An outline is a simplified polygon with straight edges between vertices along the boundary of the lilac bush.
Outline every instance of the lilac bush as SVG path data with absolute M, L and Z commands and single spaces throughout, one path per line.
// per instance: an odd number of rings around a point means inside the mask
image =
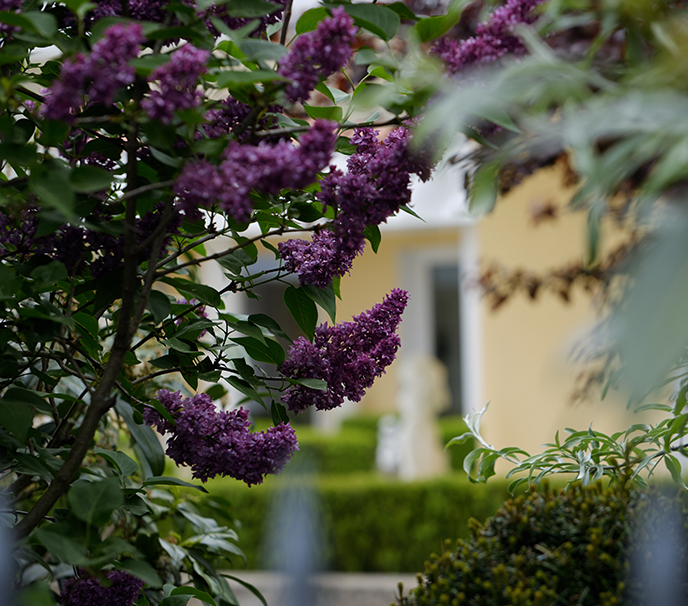
M 391 8 L 370 4 L 365 20 L 348 4 L 306 14 L 290 31 L 290 4 L 279 2 L 232 2 L 210 5 L 188 0 L 107 0 L 66 4 L 8 0 L 0 8 L 0 48 L 3 70 L 0 135 L 0 447 L 7 497 L 18 545 L 18 588 L 33 600 L 72 606 L 154 604 L 190 596 L 228 606 L 233 600 L 227 581 L 214 566 L 241 557 L 235 530 L 207 520 L 181 489 L 205 490 L 201 483 L 222 475 L 255 487 L 283 469 L 299 446 L 290 419 L 307 408 L 330 409 L 349 399 L 358 401 L 394 359 L 400 343 L 397 331 L 408 294 L 395 289 L 385 300 L 347 323 L 317 326 L 318 306 L 334 317 L 339 282 L 369 240 L 378 246 L 380 224 L 411 203 L 411 175 L 428 179 L 433 161 L 413 144 L 413 122 L 422 108 L 410 87 L 384 106 L 392 119 L 354 123 L 355 93 L 367 86 L 351 63 L 363 27 L 386 42 L 396 34 L 399 19 Z M 224 309 L 228 297 L 241 293 L 258 299 L 265 283 L 283 287 L 286 305 L 305 336 L 289 344 L 279 323 L 260 314 L 234 315 Z M 273 427 L 253 432 L 248 403 L 272 417 Z M 194 483 L 165 475 L 166 458 L 190 470 Z M 210 266 L 225 277 L 224 285 L 205 282 L 201 269 Z M 330 98 L 324 106 L 309 105 L 316 89 Z M 335 152 L 349 155 L 346 168 L 335 168 Z M 44 48 L 56 57 L 39 61 Z

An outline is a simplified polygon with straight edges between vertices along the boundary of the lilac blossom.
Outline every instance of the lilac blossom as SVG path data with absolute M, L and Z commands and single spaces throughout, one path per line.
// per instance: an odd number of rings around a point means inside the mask
M 249 193 L 254 189 L 270 195 L 278 195 L 282 189 L 300 189 L 314 182 L 318 172 L 326 166 L 333 151 L 336 138 L 335 123 L 319 120 L 301 138 L 298 147 L 287 141 L 281 141 L 274 144 L 263 142 L 256 146 L 231 142 L 225 151 L 223 160 L 217 168 L 205 161 L 187 164 L 178 178 L 174 188 L 184 212 L 194 216 L 200 207 L 208 207 L 216 202 L 236 220 L 247 220 L 252 209 Z
M 289 53 L 279 61 L 278 73 L 292 81 L 286 88 L 286 96 L 292 103 L 306 100 L 321 78 L 325 78 L 345 66 L 352 53 L 351 45 L 357 33 L 357 29 L 342 7 L 332 8 L 332 16 L 321 21 L 314 31 L 300 35 L 291 46 Z
M 301 285 L 311 284 L 323 288 L 330 285 L 334 277 L 340 277 L 349 272 L 356 254 L 362 253 L 363 249 L 362 244 L 352 255 L 337 249 L 336 245 L 337 239 L 333 232 L 324 229 L 314 233 L 311 241 L 300 239 L 291 239 L 278 243 L 278 248 L 281 259 L 285 262 L 284 268 L 289 272 L 297 274 Z
M 174 419 L 174 424 L 164 418 L 154 409 L 145 409 L 144 419 L 147 424 L 157 427 L 159 433 L 172 433 L 167 442 L 166 453 L 179 465 L 187 465 L 191 467 L 193 477 L 203 481 L 216 476 L 229 476 L 245 482 L 249 485 L 262 483 L 265 475 L 279 473 L 290 459 L 298 446 L 295 432 L 289 424 L 282 424 L 262 432 L 250 432 L 249 412 L 241 407 L 230 411 L 217 411 L 211 398 L 205 394 L 198 394 L 191 398 L 183 398 L 180 392 L 160 390 L 157 395 L 160 402 Z
M 370 128 L 356 129 L 350 140 L 358 149 L 348 160 L 348 173 L 343 172 L 335 168 L 321 181 L 321 191 L 318 195 L 319 200 L 337 211 L 334 228 L 337 239 L 335 249 L 348 258 L 359 254 L 364 243 L 364 231 L 367 226 L 383 223 L 411 200 L 410 174 L 415 173 L 425 180 L 430 177 L 430 166 L 420 158 L 416 158 L 409 152 L 410 130 L 405 127 L 400 127 L 393 131 L 381 143 L 377 138 L 378 131 Z
M 487 23 L 478 25 L 475 36 L 459 41 L 449 38 L 442 38 L 436 45 L 434 51 L 445 63 L 449 72 L 454 74 L 471 65 L 490 62 L 498 59 L 506 54 L 521 53 L 525 51 L 523 44 L 513 33 L 514 24 L 532 24 L 537 17 L 532 10 L 544 0 L 508 0 L 506 4 L 494 11 Z
M 202 98 L 202 92 L 196 86 L 199 76 L 206 71 L 206 65 L 211 55 L 208 51 L 196 48 L 190 44 L 186 44 L 173 52 L 169 62 L 155 69 L 149 77 L 149 81 L 159 81 L 159 89 L 152 91 L 147 98 L 143 100 L 141 105 L 151 119 L 158 119 L 167 124 L 171 122 L 174 112 L 191 109 L 200 105 Z
M 45 97 L 45 102 L 42 108 L 42 114 L 44 118 L 69 122 L 73 121 L 75 112 L 83 103 L 83 97 L 87 71 L 87 59 L 81 54 L 77 54 L 63 62 L 58 79 L 52 84 Z
M 95 103 L 111 104 L 116 89 L 125 87 L 134 82 L 135 69 L 127 63 L 137 56 L 144 38 L 142 27 L 137 23 L 132 24 L 115 24 L 105 30 L 103 38 L 96 42 L 89 57 L 87 73 L 91 80 L 88 90 L 89 100 Z
M 92 52 L 88 57 L 78 54 L 63 62 L 59 76 L 48 91 L 42 111 L 45 118 L 72 122 L 77 109 L 82 106 L 84 101 L 84 94 L 88 93 L 90 102 L 110 104 L 117 89 L 127 86 L 133 82 L 135 72 L 133 67 L 126 65 L 129 61 L 137 56 L 143 39 L 143 30 L 139 24 L 115 24 L 105 30 L 103 38 L 94 45 Z
M 316 390 L 300 385 L 291 385 L 283 396 L 283 403 L 292 411 L 298 413 L 310 406 L 320 410 L 329 410 L 342 404 L 345 398 L 358 403 L 377 377 L 381 376 L 395 358 L 401 340 L 395 333 L 408 300 L 408 292 L 395 288 L 385 299 L 370 310 L 354 317 L 352 321 L 330 326 L 323 324 L 318 326 L 312 343 L 303 337 L 295 341 L 289 351 L 289 357 L 280 370 L 287 377 L 293 379 L 315 378 L 327 381 L 326 391 Z
M 81 571 L 82 576 L 66 581 L 61 596 L 61 606 L 131 606 L 137 599 L 146 582 L 121 570 L 114 570 L 104 575 L 107 586 L 103 585 L 100 580 Z

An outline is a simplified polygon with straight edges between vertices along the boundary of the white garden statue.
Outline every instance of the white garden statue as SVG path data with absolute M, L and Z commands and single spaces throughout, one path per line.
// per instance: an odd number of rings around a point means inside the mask
M 428 356 L 416 356 L 402 361 L 399 374 L 401 387 L 398 400 L 398 407 L 401 417 L 400 441 L 401 449 L 399 476 L 408 480 L 426 478 L 444 474 L 449 471 L 449 461 L 440 439 L 437 422 L 438 414 L 450 406 L 451 400 L 446 367 L 436 358 Z

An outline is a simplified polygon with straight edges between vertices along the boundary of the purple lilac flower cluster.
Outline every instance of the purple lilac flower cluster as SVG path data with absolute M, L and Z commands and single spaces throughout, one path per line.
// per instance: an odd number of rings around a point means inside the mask
M 336 142 L 335 124 L 327 121 L 319 120 L 301 137 L 298 147 L 284 140 L 274 144 L 262 142 L 257 146 L 245 145 L 233 142 L 226 148 L 221 164 L 216 167 L 205 160 L 186 164 L 175 185 L 175 192 L 179 197 L 185 214 L 198 217 L 198 209 L 211 206 L 218 200 L 221 207 L 237 220 L 248 220 L 252 207 L 249 195 L 254 188 L 267 194 L 278 195 L 283 188 L 300 189 L 314 182 L 318 172 L 327 166 Z
M 408 300 L 408 292 L 395 288 L 382 302 L 348 322 L 330 326 L 323 324 L 317 327 L 313 343 L 302 337 L 295 341 L 289 351 L 289 357 L 280 370 L 286 377 L 294 379 L 316 378 L 327 382 L 327 391 L 321 391 L 298 385 L 289 386 L 282 400 L 290 410 L 299 413 L 311 405 L 320 410 L 329 410 L 342 404 L 345 398 L 358 403 L 377 376 L 381 376 L 395 358 L 401 340 L 395 333 Z
M 506 54 L 520 53 L 525 50 L 522 43 L 513 33 L 513 26 L 519 24 L 531 24 L 536 20 L 537 16 L 533 14 L 533 8 L 544 0 L 508 0 L 506 4 L 495 11 L 487 23 L 478 25 L 475 36 L 470 38 L 459 41 L 449 38 L 442 38 L 436 45 L 434 51 L 442 59 L 450 73 L 455 74 L 470 65 L 490 62 L 498 59 Z
M 172 437 L 168 440 L 166 452 L 177 464 L 191 466 L 193 477 L 203 481 L 216 476 L 229 476 L 245 482 L 249 485 L 262 483 L 265 475 L 279 473 L 298 448 L 296 434 L 290 425 L 282 424 L 262 432 L 251 433 L 249 429 L 251 424 L 248 411 L 242 408 L 229 411 L 217 411 L 211 398 L 205 394 L 198 394 L 191 398 L 183 398 L 180 392 L 158 391 L 158 400 L 174 418 L 174 424 L 163 418 L 155 409 L 145 409 L 144 419 L 147 424 L 156 427 L 160 433 L 171 433 Z
M 138 55 L 143 38 L 143 30 L 139 24 L 115 24 L 106 29 L 103 38 L 94 45 L 91 53 L 87 58 L 78 53 L 63 63 L 59 77 L 52 85 L 48 92 L 42 112 L 44 117 L 49 119 L 69 121 L 73 120 L 75 111 L 82 105 L 84 93 L 88 94 L 90 102 L 110 104 L 117 89 L 127 86 L 134 81 L 135 69 L 126 64 Z
M 297 274 L 302 285 L 310 284 L 323 288 L 328 287 L 335 276 L 342 276 L 350 271 L 354 259 L 353 255 L 340 254 L 337 250 L 335 233 L 326 229 L 314 233 L 311 241 L 300 239 L 291 239 L 278 244 L 279 255 L 285 262 L 284 267 L 288 272 Z
M 288 54 L 279 61 L 278 73 L 292 81 L 286 88 L 286 97 L 293 103 L 306 100 L 321 78 L 325 78 L 344 66 L 352 54 L 351 45 L 358 31 L 343 8 L 339 7 L 332 10 L 332 17 L 322 20 L 314 31 L 300 35 L 292 45 Z
M 107 586 L 103 585 L 99 579 L 83 573 L 79 578 L 71 579 L 65 583 L 61 596 L 61 606 L 131 606 L 137 599 L 145 583 L 140 579 L 120 570 L 115 570 L 104 575 Z
M 171 122 L 175 111 L 179 111 L 191 109 L 200 105 L 202 98 L 202 92 L 197 90 L 196 86 L 199 76 L 206 71 L 206 65 L 210 56 L 209 51 L 198 49 L 190 44 L 186 44 L 171 54 L 170 61 L 154 70 L 149 77 L 149 81 L 159 81 L 159 89 L 153 91 L 143 100 L 141 105 L 151 119 L 158 119 L 167 124 Z
M 350 140 L 358 149 L 349 159 L 347 174 L 333 167 L 331 171 L 321 182 L 321 192 L 317 195 L 320 201 L 336 210 L 337 214 L 334 224 L 334 236 L 325 232 L 309 241 L 298 239 L 289 240 L 279 245 L 280 255 L 289 270 L 298 274 L 301 284 L 314 284 L 321 287 L 329 285 L 333 277 L 340 276 L 349 271 L 355 257 L 363 252 L 365 243 L 364 231 L 367 225 L 379 225 L 411 200 L 410 174 L 416 174 L 425 181 L 430 177 L 430 165 L 421 157 L 411 156 L 408 147 L 411 137 L 408 127 L 400 127 L 390 133 L 383 142 L 377 140 L 378 131 L 371 128 L 356 129 Z

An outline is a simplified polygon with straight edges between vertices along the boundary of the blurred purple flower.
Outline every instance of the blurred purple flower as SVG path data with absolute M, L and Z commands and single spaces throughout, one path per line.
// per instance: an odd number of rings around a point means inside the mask
M 127 86 L 133 82 L 135 72 L 133 67 L 127 65 L 129 61 L 137 56 L 144 38 L 141 25 L 135 24 L 115 24 L 106 29 L 102 39 L 95 43 L 91 54 L 87 57 L 77 54 L 63 62 L 59 77 L 48 90 L 42 112 L 44 118 L 71 122 L 77 109 L 83 105 L 85 92 L 91 102 L 110 104 L 117 89 Z
M 508 0 L 506 4 L 494 11 L 487 23 L 478 25 L 475 36 L 470 38 L 458 41 L 451 38 L 441 38 L 435 46 L 434 51 L 444 62 L 449 72 L 455 74 L 470 65 L 490 62 L 498 59 L 506 54 L 521 53 L 526 50 L 519 38 L 513 35 L 513 26 L 519 24 L 532 24 L 538 16 L 533 13 L 533 9 L 544 0 Z
M 298 36 L 291 46 L 289 53 L 280 60 L 278 66 L 278 73 L 292 81 L 286 88 L 286 97 L 293 103 L 306 100 L 321 78 L 325 78 L 345 66 L 352 53 L 351 45 L 358 31 L 351 18 L 342 7 L 332 8 L 332 16 L 321 21 L 315 30 Z
M 317 327 L 313 343 L 302 337 L 294 342 L 289 351 L 289 357 L 280 370 L 287 377 L 293 379 L 319 378 L 327 382 L 327 389 L 323 391 L 309 388 L 301 385 L 291 385 L 283 396 L 283 403 L 292 411 L 298 413 L 310 406 L 320 410 L 329 410 L 342 404 L 345 398 L 358 403 L 377 377 L 381 376 L 395 358 L 401 340 L 395 333 L 408 300 L 408 292 L 395 288 L 385 299 L 370 310 L 355 317 L 351 321 L 329 326 L 323 324 Z
M 298 447 L 295 431 L 286 423 L 262 432 L 250 432 L 249 412 L 242 408 L 229 411 L 217 411 L 211 398 L 205 394 L 198 394 L 191 398 L 183 398 L 180 393 L 161 389 L 158 393 L 159 401 L 175 419 L 175 424 L 171 423 L 150 407 L 144 414 L 145 423 L 156 426 L 160 433 L 172 432 L 172 437 L 168 439 L 166 453 L 179 465 L 191 466 L 193 477 L 203 481 L 216 476 L 229 476 L 245 482 L 249 485 L 262 483 L 265 475 L 280 473 Z
M 197 82 L 200 75 L 206 71 L 206 65 L 211 55 L 208 51 L 196 48 L 190 44 L 186 44 L 171 54 L 170 61 L 154 70 L 149 77 L 149 81 L 159 81 L 159 89 L 153 91 L 143 100 L 141 105 L 151 119 L 158 119 L 167 124 L 171 122 L 174 112 L 191 109 L 201 104 L 202 94 L 197 88 Z
M 61 596 L 61 606 L 131 606 L 137 599 L 145 583 L 144 581 L 121 570 L 115 570 L 106 574 L 104 579 L 108 586 L 102 585 L 100 579 L 88 575 L 82 572 L 82 576 L 66 581 Z

